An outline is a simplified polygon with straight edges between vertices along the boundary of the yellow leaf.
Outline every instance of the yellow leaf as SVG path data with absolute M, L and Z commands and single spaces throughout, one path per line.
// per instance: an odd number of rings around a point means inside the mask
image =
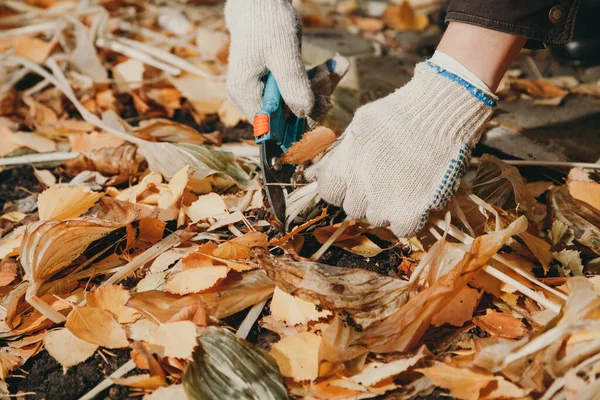
M 118 323 L 111 313 L 100 308 L 87 307 L 75 307 L 68 316 L 65 326 L 76 336 L 84 341 L 108 348 L 123 348 L 129 345 L 124 328 Z
M 422 31 L 430 24 L 427 16 L 415 12 L 408 1 L 403 1 L 400 6 L 391 5 L 386 8 L 382 17 L 383 21 L 387 27 L 397 30 L 411 30 Z
M 431 323 L 435 326 L 440 326 L 447 323 L 451 325 L 460 327 L 467 321 L 471 320 L 473 313 L 479 302 L 483 294 L 483 291 L 471 288 L 467 286 L 460 291 L 457 296 L 450 301 L 439 313 L 434 316 Z
M 284 377 L 289 377 L 297 381 L 314 380 L 318 377 L 319 367 L 319 349 L 321 341 L 321 337 L 311 332 L 303 332 L 293 336 L 287 336 L 283 338 L 278 342 L 272 345 L 270 353 L 277 363 Z
M 55 46 L 55 42 L 48 42 L 32 37 L 19 35 L 11 37 L 13 46 L 15 50 L 15 55 L 21 56 L 30 60 L 38 64 L 44 63 L 49 56 Z
M 568 185 L 571 196 L 578 200 L 582 201 L 590 205 L 600 211 L 600 184 L 594 182 L 572 181 L 567 184 Z
M 528 333 L 528 329 L 522 321 L 507 313 L 496 312 L 488 309 L 485 315 L 480 316 L 473 318 L 473 323 L 480 328 L 487 332 L 493 337 L 499 337 L 511 339 L 519 339 L 523 337 Z
M 547 99 L 552 98 L 561 98 L 567 95 L 568 91 L 560 88 L 551 83 L 544 80 L 538 79 L 517 79 L 513 81 L 513 87 L 530 95 L 534 97 Z
M 193 224 L 194 223 L 206 219 L 219 216 L 223 214 L 227 213 L 227 207 L 221 196 L 215 193 L 209 193 L 209 194 L 201 196 L 193 203 L 188 207 L 184 207 L 185 212 Z
M 330 311 L 324 310 L 319 312 L 316 308 L 315 304 L 298 298 L 286 293 L 277 287 L 276 286 L 270 306 L 272 316 L 286 322 L 288 325 L 305 324 L 311 321 L 316 321 L 324 317 L 331 315 Z
M 153 244 L 161 240 L 163 236 L 166 224 L 165 222 L 155 218 L 144 218 L 139 220 L 139 239 Z
M 214 256 L 226 259 L 241 259 L 249 257 L 249 252 L 252 247 L 261 247 L 268 248 L 268 238 L 265 233 L 257 232 L 251 232 L 224 243 L 212 252 Z
M 150 339 L 149 342 L 152 346 L 152 350 L 160 357 L 170 357 L 186 359 L 190 358 L 194 349 L 197 345 L 197 336 L 196 325 L 190 321 L 178 321 L 161 324 Z
M 142 316 L 134 309 L 126 306 L 126 305 L 130 298 L 129 292 L 121 286 L 110 285 L 108 286 L 101 287 L 90 293 L 86 293 L 86 300 L 89 307 L 97 307 L 110 312 L 116 318 L 119 323 L 126 324 L 132 323 Z
M 169 190 L 162 194 L 158 200 L 158 206 L 163 209 L 167 209 L 171 206 L 175 204 L 180 200 L 183 195 L 184 191 L 189 180 L 190 173 L 190 169 L 187 165 L 176 173 L 171 180 L 168 185 Z
M 43 191 L 38 198 L 38 207 L 40 220 L 47 221 L 51 220 L 60 221 L 76 218 L 84 214 L 102 197 L 102 193 L 96 193 L 85 187 L 79 187 L 65 186 L 61 187 L 53 186 Z
M 480 398 L 480 391 L 496 379 L 493 375 L 487 372 L 479 372 L 471 369 L 452 366 L 441 362 L 436 362 L 432 367 L 416 369 L 434 382 L 438 386 L 450 390 L 450 393 L 453 397 L 464 400 L 476 400 Z
M 164 290 L 170 293 L 184 295 L 184 294 L 197 293 L 205 290 L 211 288 L 227 276 L 230 268 L 226 266 L 210 266 L 208 267 L 204 267 L 188 269 L 178 273 L 168 280 Z
M 44 338 L 44 346 L 48 353 L 65 368 L 76 365 L 90 358 L 95 352 L 98 347 L 98 344 L 92 344 L 86 341 L 80 339 L 67 329 L 63 328 L 58 329 L 48 332 Z
M 218 114 L 222 123 L 228 127 L 234 127 L 241 121 L 246 121 L 246 116 L 233 104 L 226 99 L 221 105 L 218 111 Z
M 324 151 L 335 142 L 336 138 L 335 133 L 331 129 L 321 126 L 313 130 L 304 134 L 301 140 L 292 144 L 292 145 L 288 150 L 281 158 L 279 162 L 293 164 L 299 164 L 311 160 Z
M 550 268 L 550 264 L 555 258 L 551 252 L 551 246 L 549 243 L 542 239 L 526 232 L 519 235 L 523 240 L 529 249 L 540 262 L 542 265 L 545 272 L 548 272 Z

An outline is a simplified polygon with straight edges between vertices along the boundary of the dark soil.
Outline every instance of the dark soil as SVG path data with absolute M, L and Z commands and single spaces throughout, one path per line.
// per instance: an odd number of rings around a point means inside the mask
M 17 167 L 19 168 L 8 169 L 0 173 L 0 210 L 2 210 L 5 203 L 24 198 L 32 194 L 41 192 L 43 188 L 34 175 L 34 169 L 30 166 Z
M 64 375 L 62 366 L 44 350 L 21 368 L 29 373 L 26 378 L 8 378 L 10 393 L 15 394 L 22 392 L 36 392 L 35 396 L 27 396 L 27 399 L 46 400 L 66 400 L 77 399 L 85 394 L 130 359 L 129 350 L 110 350 L 117 356 L 106 355 L 109 364 L 96 352 L 93 357 L 82 363 L 68 369 Z M 124 386 L 112 385 L 95 398 L 113 400 L 129 398 L 128 389 Z
M 364 269 L 384 275 L 399 278 L 401 273 L 397 270 L 404 258 L 400 248 L 393 248 L 391 243 L 382 241 L 372 235 L 367 235 L 370 239 L 382 248 L 390 248 L 382 252 L 375 257 L 367 258 L 351 253 L 339 247 L 331 246 L 319 260 L 320 263 L 343 267 Z M 322 245 L 311 235 L 306 235 L 304 245 L 299 255 L 307 258 L 313 255 Z

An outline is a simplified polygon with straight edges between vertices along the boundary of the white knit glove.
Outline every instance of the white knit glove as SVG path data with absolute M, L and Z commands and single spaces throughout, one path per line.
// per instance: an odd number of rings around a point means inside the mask
M 225 9 L 225 20 L 231 36 L 227 90 L 232 101 L 244 112 L 251 122 L 261 107 L 264 87 L 264 79 L 269 71 L 273 73 L 285 102 L 294 114 L 300 117 L 308 116 L 314 105 L 314 98 L 300 52 L 301 40 L 301 24 L 298 16 L 291 4 L 290 0 L 228 0 Z
M 342 207 L 351 218 L 366 218 L 376 226 L 390 226 L 398 237 L 410 236 L 421 229 L 426 222 L 430 211 L 443 208 L 455 193 L 469 161 L 471 150 L 479 139 L 485 124 L 491 116 L 495 105 L 494 96 L 483 92 L 470 83 L 430 62 L 424 62 L 416 66 L 414 78 L 406 85 L 389 96 L 362 107 L 358 110 L 353 121 L 332 150 L 306 173 L 309 179 L 317 178 L 320 196 L 326 201 Z

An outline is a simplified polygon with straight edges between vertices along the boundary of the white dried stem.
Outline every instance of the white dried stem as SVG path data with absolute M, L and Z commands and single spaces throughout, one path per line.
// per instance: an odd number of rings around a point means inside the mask
M 323 255 L 339 237 L 345 231 L 349 224 L 352 220 L 351 218 L 347 217 L 333 234 L 322 246 L 310 259 L 312 261 L 318 261 Z

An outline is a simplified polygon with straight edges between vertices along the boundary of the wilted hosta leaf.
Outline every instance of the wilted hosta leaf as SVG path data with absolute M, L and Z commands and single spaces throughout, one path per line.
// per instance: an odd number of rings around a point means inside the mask
M 242 340 L 226 329 L 213 327 L 208 327 L 200 334 L 199 339 L 201 345 L 194 354 L 194 361 L 188 366 L 183 379 L 186 394 L 190 400 L 212 399 L 267 400 L 283 400 L 289 398 L 275 360 L 265 352 Z
M 248 258 L 250 249 L 254 247 L 261 247 L 268 248 L 268 238 L 266 234 L 259 232 L 251 232 L 226 242 L 213 251 L 214 256 L 226 259 L 237 259 Z
M 275 257 L 270 255 L 266 249 L 255 248 L 250 252 L 252 256 L 283 291 L 319 305 L 328 310 L 348 313 L 354 321 L 364 327 L 394 312 L 397 308 L 408 300 L 410 289 L 409 282 L 385 276 L 369 271 L 360 269 L 336 267 L 308 261 L 292 262 L 283 257 Z
M 553 216 L 555 220 L 559 221 L 567 227 L 572 230 L 576 241 L 588 247 L 597 254 L 600 254 L 600 212 L 586 203 L 573 198 L 570 194 L 568 188 L 564 186 L 551 191 L 548 197 L 549 203 L 552 209 Z
M 454 268 L 413 297 L 405 304 L 397 308 L 395 312 L 386 318 L 376 322 L 366 330 L 359 343 L 364 345 L 373 352 L 407 351 L 415 347 L 429 326 L 434 315 L 444 308 L 466 285 L 473 277 L 502 247 L 512 236 L 524 232 L 528 225 L 526 217 L 522 216 L 510 225 L 507 229 L 479 237 L 474 241 L 469 252 L 464 257 Z
M 166 177 L 171 178 L 180 170 L 187 165 L 194 171 L 193 177 L 197 179 L 203 179 L 209 176 L 217 174 L 230 178 L 241 187 L 245 187 L 251 182 L 250 177 L 235 160 L 234 154 L 215 150 L 200 145 L 190 144 L 181 144 L 175 145 L 167 143 L 148 143 L 141 147 L 140 149 L 146 158 L 152 171 L 157 172 Z
M 46 221 L 50 220 L 61 221 L 79 217 L 88 211 L 103 195 L 92 191 L 88 188 L 82 187 L 62 186 L 64 187 L 53 186 L 42 192 L 38 197 L 38 205 L 40 220 Z
M 130 177 L 138 173 L 143 161 L 143 156 L 138 152 L 137 147 L 129 144 L 126 144 L 115 148 L 104 148 L 81 154 L 76 158 L 66 162 L 67 167 L 69 171 L 75 174 L 85 171 L 97 171 L 103 175 L 108 176 L 113 176 L 110 184 L 116 184 L 124 182 Z
M 68 266 L 83 253 L 91 243 L 130 223 L 132 219 L 119 222 L 112 222 L 94 218 L 83 218 L 75 220 L 69 220 L 61 222 L 53 221 L 40 221 L 29 225 L 26 230 L 20 250 L 20 261 L 32 284 L 28 289 L 27 300 L 39 311 L 55 322 L 63 322 L 63 317 L 52 310 L 49 306 L 38 299 L 36 293 L 40 285 Z
M 48 332 L 44 339 L 44 346 L 50 355 L 55 359 L 65 368 L 76 365 L 90 358 L 95 352 L 99 345 L 82 340 L 74 335 L 67 328 L 60 328 L 55 330 Z
M 65 327 L 71 331 L 77 337 L 87 342 L 109 348 L 123 348 L 129 345 L 124 328 L 117 322 L 111 313 L 100 308 L 90 307 L 75 307 L 68 316 Z
M 534 196 L 530 194 L 525 185 L 525 182 L 516 167 L 508 165 L 497 158 L 490 155 L 486 154 L 481 157 L 481 162 L 478 168 L 477 175 L 473 187 L 473 193 L 489 203 L 502 207 L 515 207 L 517 204 L 520 211 L 521 210 L 532 220 L 538 222 L 542 220 L 546 213 L 545 208 L 537 202 Z

